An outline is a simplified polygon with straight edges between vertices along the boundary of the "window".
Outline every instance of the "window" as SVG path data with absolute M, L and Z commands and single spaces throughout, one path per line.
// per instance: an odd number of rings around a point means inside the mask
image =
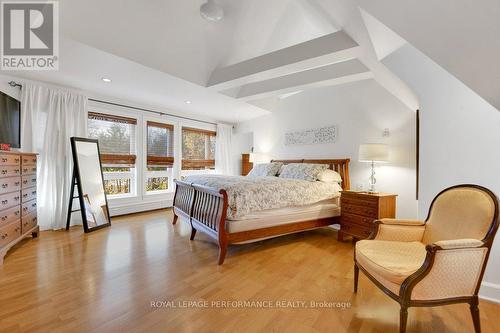
M 147 121 L 147 161 L 146 184 L 146 193 L 165 191 L 171 189 L 172 169 L 174 162 L 174 126 L 169 124 Z
M 186 127 L 182 127 L 182 170 L 200 170 L 215 169 L 215 145 L 216 133 L 217 132 Z
M 136 146 L 135 142 L 136 134 L 136 119 L 105 114 L 89 112 L 88 121 L 88 128 L 89 138 L 98 139 L 101 156 L 101 161 L 103 165 L 103 172 L 105 183 L 105 190 L 107 195 L 129 195 L 134 193 L 136 154 L 135 156 Z

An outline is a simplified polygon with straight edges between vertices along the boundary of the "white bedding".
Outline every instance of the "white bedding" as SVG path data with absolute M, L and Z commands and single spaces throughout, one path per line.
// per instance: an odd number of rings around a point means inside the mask
M 295 222 L 312 220 L 338 216 L 340 215 L 340 211 L 339 198 L 337 198 L 324 200 L 313 204 L 308 205 L 266 210 L 248 214 L 242 217 L 234 219 L 226 219 L 226 231 L 232 233 L 269 227 L 291 223 Z
M 316 203 L 324 200 L 336 198 L 340 196 L 341 186 L 337 183 L 328 183 L 317 181 L 311 181 L 296 179 L 288 179 L 276 177 L 254 177 L 234 176 L 212 175 L 193 175 L 186 178 L 186 182 L 202 185 L 214 188 L 226 190 L 228 197 L 228 202 L 227 219 L 235 219 L 265 210 L 304 206 Z

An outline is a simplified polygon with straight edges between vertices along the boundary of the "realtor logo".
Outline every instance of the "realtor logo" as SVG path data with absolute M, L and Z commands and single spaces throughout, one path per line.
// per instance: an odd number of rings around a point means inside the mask
M 1 60 L 0 69 L 5 70 L 58 70 L 59 37 L 58 24 L 58 1 L 1 1 Z

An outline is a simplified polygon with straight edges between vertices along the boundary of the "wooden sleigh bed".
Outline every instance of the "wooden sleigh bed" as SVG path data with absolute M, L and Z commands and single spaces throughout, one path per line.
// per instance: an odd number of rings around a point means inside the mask
M 197 231 L 203 232 L 215 240 L 219 246 L 218 264 L 221 265 L 224 261 L 229 244 L 234 244 L 252 241 L 309 230 L 339 223 L 340 216 L 295 222 L 273 226 L 231 233 L 226 230 L 226 221 L 228 205 L 228 196 L 226 190 L 218 189 L 178 180 L 174 180 L 176 187 L 173 208 L 174 215 L 173 224 L 175 224 L 180 217 L 190 222 L 192 228 L 190 240 L 193 240 Z M 342 190 L 349 190 L 350 186 L 349 171 L 349 159 L 325 159 L 303 160 L 275 160 L 271 162 L 280 162 L 284 164 L 295 163 L 328 164 L 329 168 L 338 172 L 342 178 Z

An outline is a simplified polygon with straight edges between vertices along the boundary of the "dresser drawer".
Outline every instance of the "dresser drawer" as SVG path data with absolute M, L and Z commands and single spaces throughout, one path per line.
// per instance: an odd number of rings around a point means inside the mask
M 37 171 L 36 165 L 23 165 L 22 168 L 22 174 L 25 175 L 31 175 L 36 174 L 36 169 Z
M 9 177 L 20 176 L 21 174 L 21 167 L 19 166 L 14 166 L 16 165 L 12 166 L 0 166 L 0 178 Z
M 37 216 L 36 212 L 35 212 L 23 217 L 22 218 L 22 233 L 24 233 L 30 230 L 37 225 Z
M 37 179 L 36 174 L 32 174 L 34 175 L 26 175 L 28 176 L 23 175 L 22 178 L 22 188 L 26 188 L 34 186 L 36 186 L 36 183 Z
M 22 216 L 24 216 L 30 213 L 38 211 L 37 210 L 37 200 L 30 200 L 32 201 L 24 202 L 22 205 Z
M 21 236 L 21 225 L 20 221 L 17 221 L 0 228 L 0 247 L 2 247 L 8 244 L 17 238 Z
M 10 154 L 0 154 L 0 166 L 10 165 L 15 166 L 19 166 L 21 158 L 20 155 Z
M 355 205 L 348 204 L 346 205 L 341 203 L 341 209 L 342 213 L 348 213 L 360 215 L 370 217 L 374 217 L 374 218 L 378 217 L 378 213 L 377 208 L 359 206 Z
M 0 178 L 0 194 L 8 193 L 10 192 L 19 191 L 21 187 L 21 177 L 16 177 Z
M 376 218 L 371 217 L 367 217 L 356 215 L 346 213 L 341 215 L 341 223 L 348 224 L 353 224 L 360 225 L 366 227 L 372 227 L 374 219 Z
M 36 199 L 36 196 L 37 192 L 36 187 L 30 187 L 32 188 L 27 188 L 22 190 L 22 201 L 23 203 Z
M 21 196 L 20 192 L 13 192 L 6 194 L 0 195 L 0 211 L 13 207 L 17 205 L 20 205 L 21 201 Z
M 359 225 L 343 225 L 342 223 L 341 228 L 341 232 L 352 236 L 355 238 L 360 239 L 365 239 L 370 236 L 372 232 L 372 228 L 368 227 L 364 227 Z
M 37 156 L 35 155 L 22 155 L 22 164 L 23 166 L 28 165 L 36 165 L 37 161 Z
M 21 215 L 21 210 L 19 205 L 16 206 L 0 212 L 0 227 L 2 227 L 12 222 L 20 219 Z

